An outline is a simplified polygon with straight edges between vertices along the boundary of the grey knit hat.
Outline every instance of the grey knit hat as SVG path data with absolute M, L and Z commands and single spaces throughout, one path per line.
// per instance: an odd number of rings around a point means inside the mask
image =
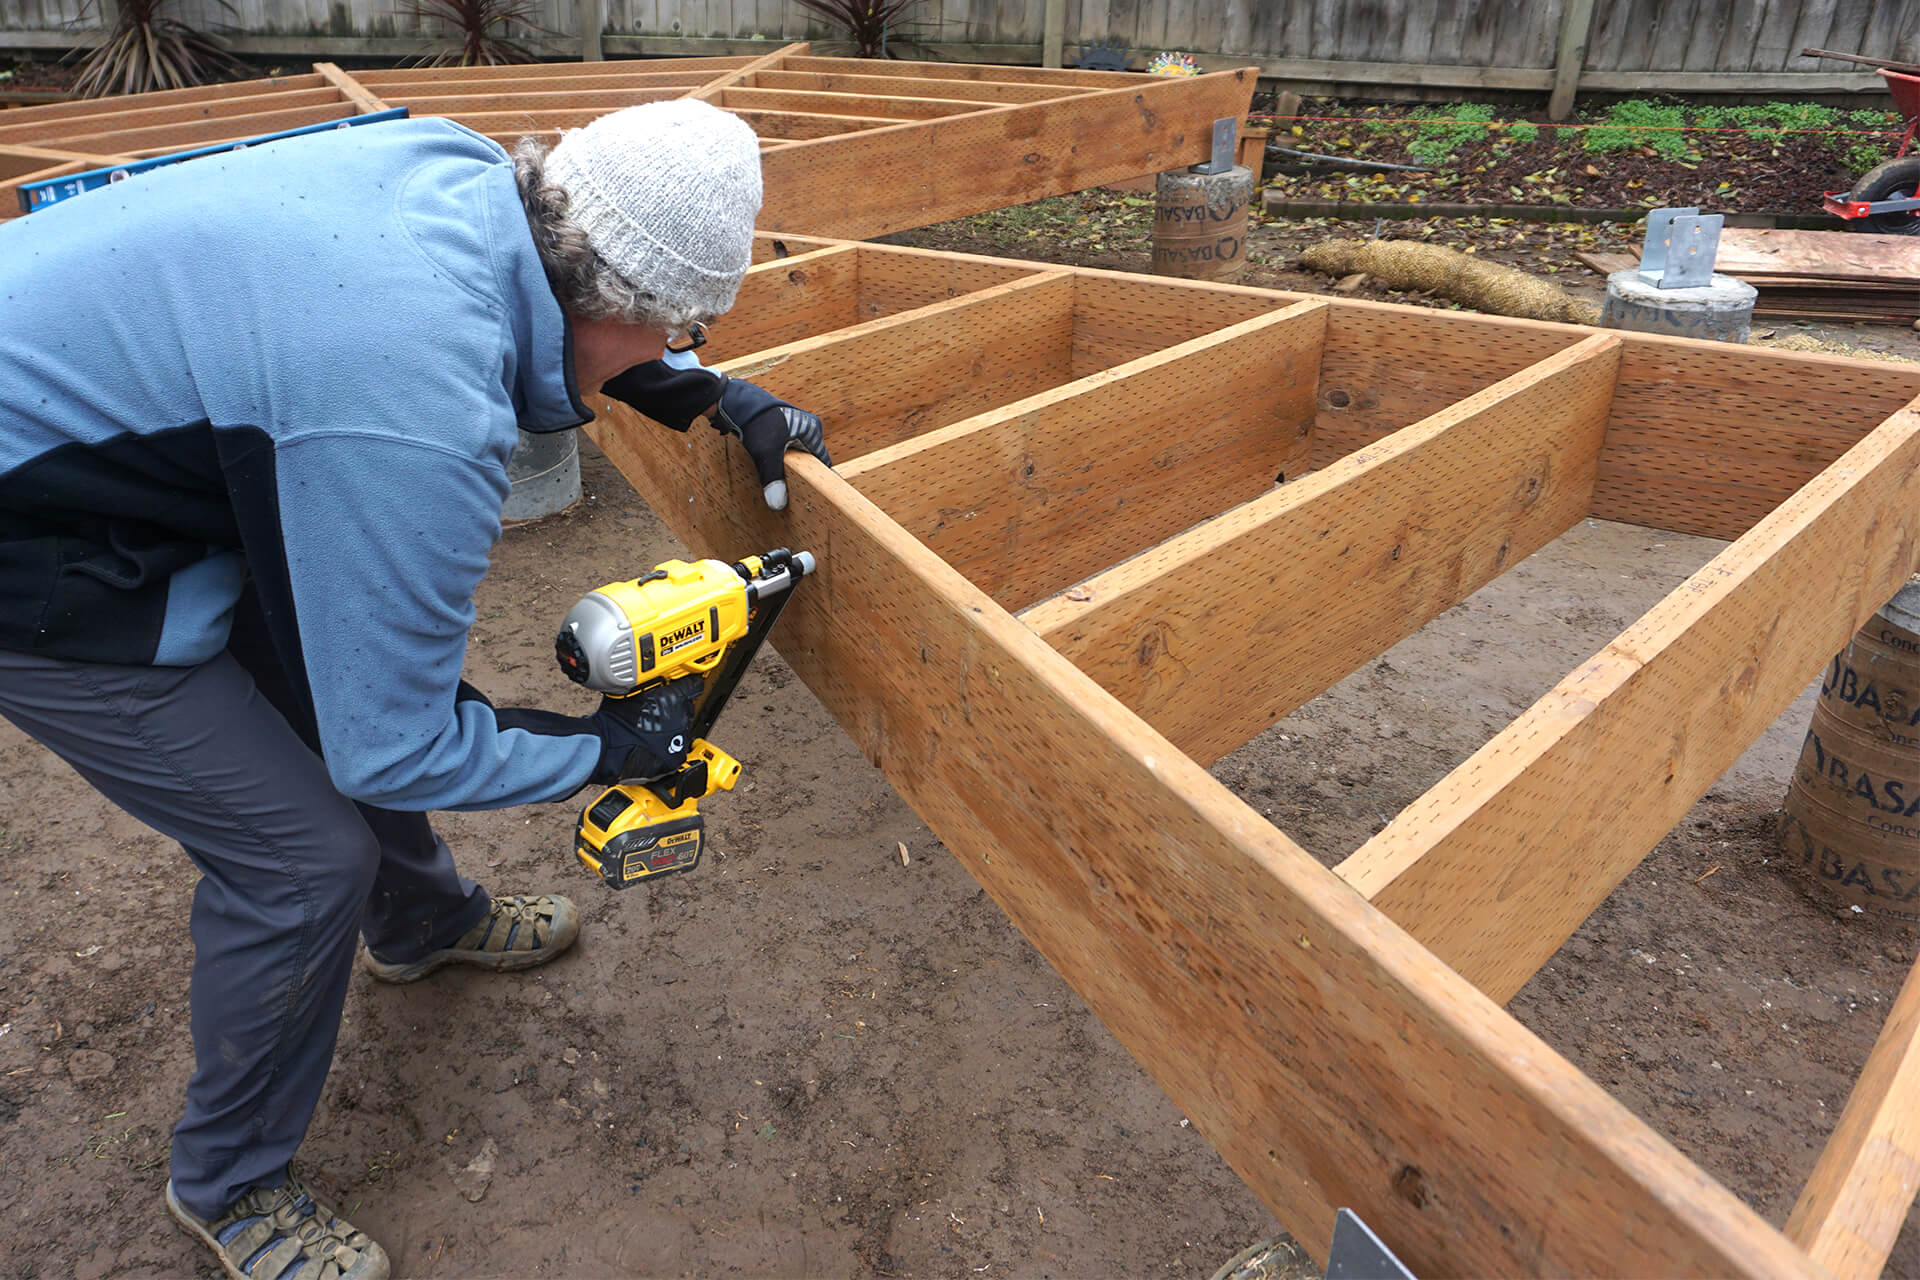
M 564 133 L 546 161 L 545 178 L 567 191 L 569 216 L 607 265 L 640 291 L 655 296 L 657 316 L 673 328 L 726 312 L 733 304 L 742 275 L 751 261 L 753 226 L 763 198 L 758 138 L 744 121 L 701 100 L 673 100 L 625 108 Z

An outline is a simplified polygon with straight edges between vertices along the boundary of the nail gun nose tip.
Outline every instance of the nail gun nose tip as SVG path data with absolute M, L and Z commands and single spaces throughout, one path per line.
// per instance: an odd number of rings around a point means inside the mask
M 812 553 L 802 551 L 794 554 L 793 563 L 803 577 L 812 574 L 816 568 L 816 560 Z

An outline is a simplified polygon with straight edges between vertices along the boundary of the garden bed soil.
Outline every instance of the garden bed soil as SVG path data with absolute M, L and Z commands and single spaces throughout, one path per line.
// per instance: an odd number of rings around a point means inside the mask
M 1818 214 L 1823 192 L 1845 192 L 1867 167 L 1866 155 L 1879 147 L 1890 158 L 1899 139 L 1889 111 L 1878 133 L 1844 117 L 1830 126 L 1848 133 L 1759 132 L 1735 126 L 1690 127 L 1683 133 L 1646 128 L 1628 148 L 1602 153 L 1589 149 L 1609 122 L 1604 112 L 1583 112 L 1564 127 L 1512 113 L 1520 129 L 1463 126 L 1449 156 L 1426 162 L 1417 151 L 1419 140 L 1458 116 L 1457 109 L 1308 99 L 1296 119 L 1274 119 L 1274 141 L 1296 150 L 1401 164 L 1433 163 L 1428 173 L 1272 175 L 1269 186 L 1287 199 L 1563 205 L 1598 208 L 1700 207 L 1704 212 Z M 1881 97 L 1863 108 L 1877 110 L 1888 105 Z M 1417 112 L 1442 118 L 1422 123 Z M 1292 163 L 1276 154 L 1272 164 Z

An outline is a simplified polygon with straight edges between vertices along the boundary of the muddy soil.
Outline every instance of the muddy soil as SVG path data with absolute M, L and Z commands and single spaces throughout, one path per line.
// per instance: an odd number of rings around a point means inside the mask
M 571 863 L 569 805 L 439 818 L 466 871 L 496 888 L 571 892 L 586 910 L 580 947 L 550 967 L 511 977 L 448 972 L 399 990 L 356 976 L 333 1073 L 302 1157 L 410 1276 L 1205 1276 L 1277 1224 L 933 838 L 775 655 L 751 672 L 719 737 L 748 764 L 743 788 L 710 806 L 714 853 L 695 875 L 617 895 Z M 1773 1223 L 1784 1222 L 1917 949 L 1913 932 L 1815 907 L 1775 854 L 1772 825 L 1813 702 L 1810 687 L 1512 1003 L 1519 1018 Z M 0 724 L 0 899 L 13 905 L 0 982 L 0 1276 L 214 1276 L 160 1209 L 167 1137 L 188 1072 L 186 912 L 194 874 L 179 850 L 108 807 L 39 747 Z M 1216 774 L 1324 862 L 1342 857 L 1720 548 L 1712 541 L 1588 521 L 1217 765 Z M 576 710 L 587 701 L 553 667 L 550 632 L 577 594 L 679 551 L 647 508 L 588 446 L 585 500 L 566 515 L 508 532 L 482 591 L 467 677 L 498 701 Z M 1887 1274 L 1920 1277 L 1920 1238 L 1908 1231 Z

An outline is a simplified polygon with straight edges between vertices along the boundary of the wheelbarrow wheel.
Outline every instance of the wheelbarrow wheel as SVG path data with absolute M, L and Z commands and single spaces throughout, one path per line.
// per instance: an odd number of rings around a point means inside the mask
M 1886 162 L 1870 171 L 1857 181 L 1848 199 L 1861 202 L 1913 198 L 1920 187 L 1920 154 Z M 1920 211 L 1889 211 L 1854 219 L 1849 223 L 1850 229 L 1881 234 L 1920 235 Z

